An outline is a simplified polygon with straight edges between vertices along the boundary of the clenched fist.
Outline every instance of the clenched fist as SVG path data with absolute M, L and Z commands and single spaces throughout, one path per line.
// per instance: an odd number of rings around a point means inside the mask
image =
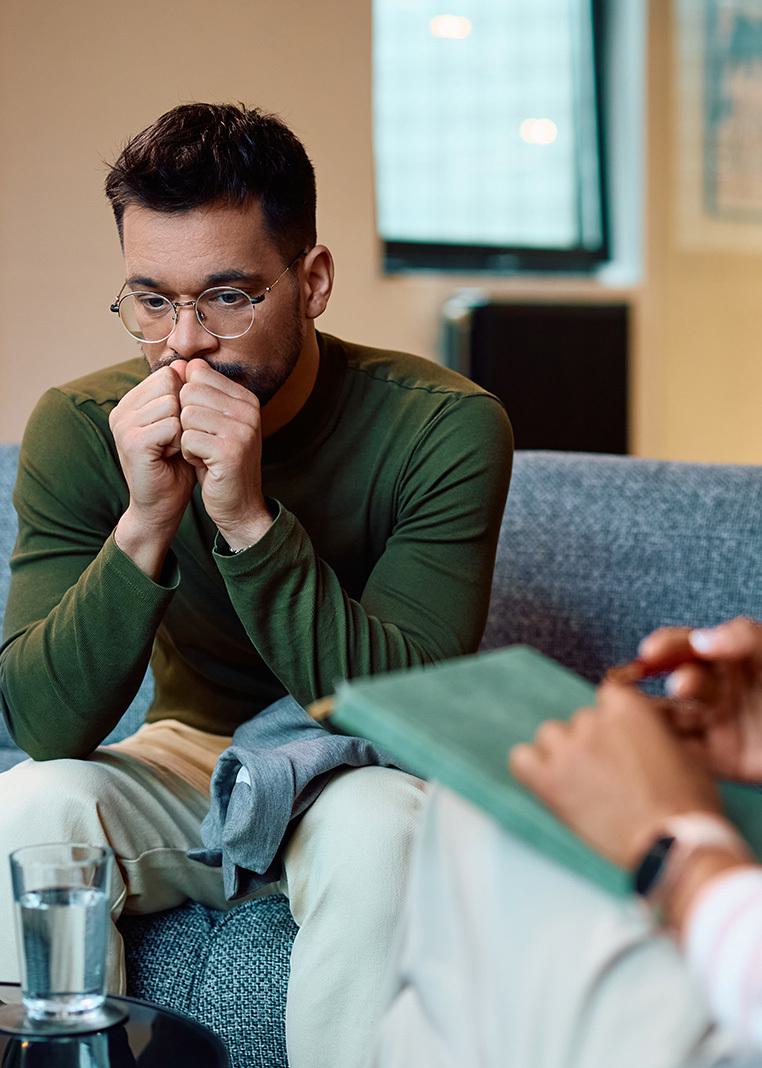
M 194 359 L 187 364 L 186 379 L 179 392 L 180 447 L 183 460 L 193 468 L 202 490 L 202 497 L 206 511 L 233 549 L 242 548 L 259 540 L 273 522 L 263 497 L 261 475 L 262 435 L 259 401 L 252 392 L 212 368 L 203 359 Z
M 180 393 L 185 380 L 187 363 L 178 360 L 153 373 L 124 396 L 111 413 L 109 422 L 130 496 L 129 506 L 130 526 L 141 526 L 148 533 L 173 536 L 190 498 L 196 479 L 194 470 L 181 455 Z

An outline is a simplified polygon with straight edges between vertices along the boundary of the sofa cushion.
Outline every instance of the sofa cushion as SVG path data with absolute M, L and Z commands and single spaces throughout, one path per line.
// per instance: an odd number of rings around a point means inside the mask
M 10 582 L 9 560 L 15 540 L 17 531 L 16 515 L 12 505 L 12 494 L 15 478 L 18 456 L 18 445 L 0 444 L 0 623 L 2 619 Z
M 5 743 L 7 744 L 0 744 L 0 772 L 7 770 L 26 758 L 26 754 L 14 745 Z
M 518 452 L 501 534 L 489 616 L 482 648 L 492 648 L 518 642 L 531 644 L 596 682 L 609 665 L 633 657 L 640 638 L 658 626 L 684 624 L 707 626 L 741 613 L 762 618 L 762 586 L 759 561 L 762 548 L 762 467 L 696 464 L 570 453 Z
M 291 946 L 297 929 L 285 898 L 279 895 L 251 901 L 223 913 L 192 903 L 171 911 L 147 917 L 122 917 L 119 924 L 125 939 L 128 986 L 130 994 L 185 1013 L 210 1027 L 227 1045 L 233 1068 L 286 1068 L 285 1024 L 286 992 Z
M 17 531 L 16 515 L 12 505 L 12 494 L 15 478 L 18 456 L 18 445 L 0 443 L 0 631 L 1 629 L 10 581 L 9 560 L 15 540 Z M 4 770 L 23 757 L 15 747 L 8 733 L 4 719 L 0 715 L 0 770 Z

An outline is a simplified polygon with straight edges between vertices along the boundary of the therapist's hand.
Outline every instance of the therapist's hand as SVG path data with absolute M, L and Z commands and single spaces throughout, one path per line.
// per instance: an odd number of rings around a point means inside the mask
M 762 625 L 749 619 L 737 618 L 710 629 L 663 628 L 650 635 L 640 644 L 640 662 L 646 674 L 671 672 L 666 684 L 673 701 L 662 705 L 671 726 L 690 742 L 696 755 L 705 761 L 716 776 L 746 782 L 762 782 Z
M 665 819 L 685 812 L 721 813 L 721 805 L 711 774 L 700 761 L 696 761 L 664 720 L 657 704 L 630 685 L 608 681 L 599 688 L 597 707 L 581 709 L 568 722 L 550 721 L 540 727 L 533 743 L 515 746 L 509 756 L 509 768 L 517 780 L 530 790 L 576 834 L 605 857 L 623 868 L 633 868 Z

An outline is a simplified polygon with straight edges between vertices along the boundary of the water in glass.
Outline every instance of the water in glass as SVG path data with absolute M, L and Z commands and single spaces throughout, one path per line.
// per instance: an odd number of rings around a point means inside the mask
M 23 1001 L 30 1016 L 40 1018 L 57 1017 L 91 1011 L 103 1003 L 105 995 L 105 948 L 109 915 L 107 896 L 103 888 L 89 886 L 54 887 L 24 892 L 17 901 L 18 930 L 23 970 L 22 979 Z

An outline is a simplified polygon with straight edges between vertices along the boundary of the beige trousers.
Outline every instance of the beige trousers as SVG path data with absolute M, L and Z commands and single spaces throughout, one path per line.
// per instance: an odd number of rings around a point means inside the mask
M 412 840 L 426 786 L 419 780 L 393 769 L 370 767 L 338 772 L 297 825 L 284 852 L 285 879 L 271 890 L 286 892 L 299 930 L 293 947 L 287 1006 L 287 1045 L 291 1068 L 363 1068 L 383 1005 L 384 975 L 396 930 Z M 0 775 L 0 979 L 19 979 L 7 854 L 22 846 L 54 841 L 80 841 L 111 846 L 116 858 L 111 907 L 112 921 L 122 913 L 151 913 L 177 906 L 190 898 L 218 909 L 231 907 L 224 899 L 221 871 L 187 859 L 186 850 L 201 844 L 199 827 L 209 807 L 209 778 L 219 754 L 231 739 L 208 734 L 167 719 L 144 727 L 126 741 L 100 749 L 86 760 L 27 761 Z M 125 990 L 124 952 L 120 933 L 112 922 L 108 958 L 109 990 L 115 994 Z

